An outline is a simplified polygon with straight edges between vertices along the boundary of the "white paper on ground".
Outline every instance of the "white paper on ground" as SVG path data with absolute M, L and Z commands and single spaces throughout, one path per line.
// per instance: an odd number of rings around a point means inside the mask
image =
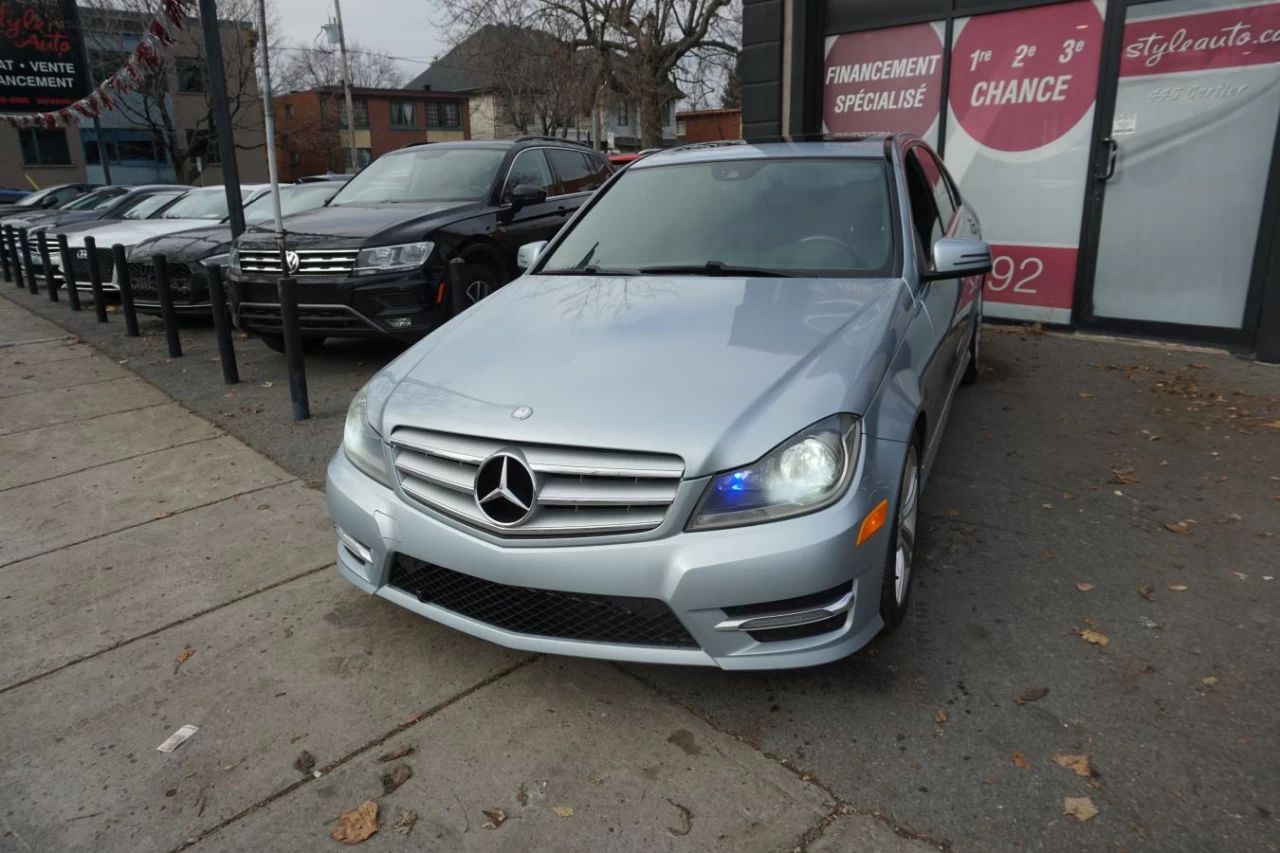
M 157 747 L 158 751 L 166 753 L 170 753 L 183 743 L 198 731 L 198 727 L 188 724 L 181 727 Z

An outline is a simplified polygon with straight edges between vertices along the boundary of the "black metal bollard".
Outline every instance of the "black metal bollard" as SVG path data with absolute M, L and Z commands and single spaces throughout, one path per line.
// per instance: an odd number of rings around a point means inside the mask
M 69 306 L 72 311 L 81 311 L 81 305 L 75 276 L 71 263 L 71 257 L 66 234 L 58 234 L 57 239 L 58 249 L 62 262 L 63 278 L 66 289 Z
M 176 317 L 174 311 L 171 287 L 168 273 L 166 257 L 160 253 L 152 256 L 153 268 L 169 354 L 171 358 L 181 357 L 182 353 Z
M 3 230 L 0 230 L 0 263 L 3 269 L 3 277 L 6 282 L 12 281 L 12 274 L 10 262 L 10 244 L 9 240 L 10 232 L 10 226 L 4 226 Z
M 99 323 L 108 323 L 104 293 L 102 288 L 101 273 L 97 253 L 95 239 L 91 236 L 85 236 L 85 247 L 89 270 L 89 279 L 96 318 Z M 69 258 L 64 258 L 64 264 L 67 271 L 71 269 Z M 64 272 L 64 277 L 68 276 L 68 272 Z
M 238 369 L 232 339 L 231 324 L 225 290 L 222 278 L 220 266 L 214 265 L 207 268 L 208 287 L 214 326 L 225 384 L 235 384 L 239 382 Z
M 114 244 L 112 248 L 114 266 L 121 293 L 121 305 L 126 325 L 126 335 L 130 337 L 139 337 L 136 312 L 134 304 L 132 286 L 126 258 L 125 247 L 120 244 Z
M 49 302 L 59 302 L 58 289 L 54 280 L 46 231 L 41 231 L 37 237 L 39 254 L 41 259 Z
M 448 285 L 450 304 L 453 316 L 457 316 L 470 307 L 466 298 L 464 269 L 466 265 L 462 259 L 454 258 L 449 261 L 448 268 Z
M 28 230 L 20 227 L 17 232 L 20 245 L 21 256 L 25 273 L 27 289 L 30 294 L 38 294 L 38 286 L 31 257 Z
M 287 369 L 289 380 L 293 420 L 302 420 L 310 417 L 309 405 L 298 303 L 297 284 L 296 280 L 289 278 L 281 278 L 278 282 L 278 295 L 281 309 L 282 329 L 286 352 Z
M 5 225 L 3 230 L 7 240 L 5 251 L 8 259 L 12 275 L 11 280 L 20 288 L 24 286 L 21 271 L 16 232 L 12 226 Z

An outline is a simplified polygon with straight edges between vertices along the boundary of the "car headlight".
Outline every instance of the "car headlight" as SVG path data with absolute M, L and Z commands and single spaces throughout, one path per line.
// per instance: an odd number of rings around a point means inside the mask
M 434 247 L 433 242 L 421 242 L 409 244 L 377 247 L 360 250 L 353 271 L 354 275 L 366 275 L 385 272 L 409 270 L 423 266 Z
M 229 252 L 227 264 L 228 268 L 234 273 L 238 275 L 241 271 L 240 269 L 239 252 L 238 247 L 233 246 Z
M 829 505 L 847 491 L 857 464 L 861 438 L 858 418 L 850 414 L 837 414 L 822 420 L 799 432 L 751 465 L 714 476 L 688 525 L 688 530 L 703 530 L 754 524 L 808 513 Z
M 369 386 L 365 385 L 355 396 L 349 408 L 345 422 L 343 437 L 343 449 L 347 457 L 356 468 L 385 486 L 390 487 L 390 479 L 385 460 L 381 438 L 371 425 L 368 415 Z
M 213 266 L 219 266 L 225 268 L 230 265 L 230 259 L 231 255 L 225 253 L 208 257 L 200 261 L 199 264 L 207 269 Z

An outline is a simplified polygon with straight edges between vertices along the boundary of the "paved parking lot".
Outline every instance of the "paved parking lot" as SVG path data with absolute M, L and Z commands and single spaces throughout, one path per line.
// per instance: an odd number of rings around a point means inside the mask
M 336 815 L 375 797 L 385 828 L 364 844 L 371 849 L 765 850 L 868 851 L 947 847 L 954 850 L 1275 850 L 1280 788 L 1276 603 L 1280 516 L 1280 371 L 1223 355 L 1008 331 L 989 333 L 983 382 L 961 393 L 926 499 L 914 612 L 904 627 L 841 664 L 796 673 L 736 674 L 531 658 L 486 645 L 361 596 L 333 573 L 319 481 L 352 392 L 397 350 L 369 344 L 336 345 L 308 362 L 314 420 L 292 424 L 282 358 L 253 341 L 237 341 L 243 384 L 223 387 L 209 329 L 187 327 L 184 359 L 167 360 L 156 321 L 144 320 L 144 338 L 126 340 L 118 313 L 107 325 L 7 287 L 0 295 L 58 321 L 74 338 L 0 300 L 0 341 L 49 341 L 0 349 L 0 629 L 9 652 L 0 668 L 0 748 L 10 759 L 0 770 L 0 850 L 300 849 L 326 844 Z M 379 754 L 405 744 L 413 777 L 383 797 Z M 201 729 L 169 756 L 154 747 L 185 722 Z M 1086 798 L 1098 814 L 1085 822 L 1064 815 L 1064 800 Z M 291 767 L 303 748 L 314 756 L 319 780 Z M 391 827 L 406 809 L 419 816 L 408 838 Z M 495 830 L 481 810 L 496 808 L 508 818 Z

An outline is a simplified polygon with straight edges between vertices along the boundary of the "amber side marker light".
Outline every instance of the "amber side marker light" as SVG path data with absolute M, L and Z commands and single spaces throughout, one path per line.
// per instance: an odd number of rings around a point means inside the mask
M 887 500 L 883 500 L 865 517 L 861 525 L 856 544 L 860 546 L 877 532 L 884 527 L 887 521 L 887 514 L 888 504 Z

